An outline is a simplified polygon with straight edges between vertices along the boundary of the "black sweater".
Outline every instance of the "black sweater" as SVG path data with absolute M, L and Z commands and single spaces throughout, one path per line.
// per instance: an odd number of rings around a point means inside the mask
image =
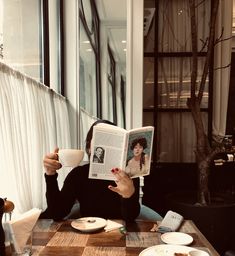
M 126 221 L 133 221 L 138 215 L 140 210 L 139 199 L 139 178 L 133 179 L 135 189 L 135 193 L 128 199 L 122 197 L 118 194 L 108 189 L 108 185 L 116 186 L 114 181 L 101 180 L 88 178 L 89 164 L 77 167 L 68 174 L 60 191 L 58 186 L 57 179 L 58 174 L 49 176 L 45 174 L 46 184 L 46 189 L 47 207 L 46 211 L 41 214 L 40 218 L 51 218 L 55 220 L 60 220 L 69 214 L 75 201 L 78 200 L 80 204 L 80 208 L 81 216 L 92 216 L 113 219 L 123 219 Z

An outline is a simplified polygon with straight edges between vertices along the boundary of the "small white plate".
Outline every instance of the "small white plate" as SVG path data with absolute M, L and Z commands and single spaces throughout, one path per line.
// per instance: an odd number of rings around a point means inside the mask
M 193 241 L 193 237 L 185 233 L 179 232 L 168 232 L 161 235 L 161 239 L 164 243 L 168 244 L 181 245 L 188 245 L 192 243 Z
M 189 256 L 210 256 L 207 252 L 200 250 L 195 250 L 197 251 L 193 250 L 189 252 Z
M 83 232 L 93 232 L 103 228 L 106 226 L 107 222 L 105 219 L 97 217 L 84 217 L 75 220 L 71 222 L 71 226 L 76 229 Z
M 143 250 L 139 255 L 140 256 L 174 256 L 176 252 L 177 253 L 183 253 L 188 254 L 191 250 L 197 251 L 197 249 L 191 247 L 179 245 L 175 245 L 161 244 L 162 245 L 157 245 L 149 247 Z

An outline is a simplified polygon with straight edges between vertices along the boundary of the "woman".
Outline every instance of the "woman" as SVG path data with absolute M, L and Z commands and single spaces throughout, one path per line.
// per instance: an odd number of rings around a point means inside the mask
M 143 175 L 148 174 L 149 170 L 149 161 L 150 161 L 149 157 L 144 151 L 147 147 L 147 142 L 146 138 L 142 137 L 138 137 L 140 138 L 137 138 L 132 141 L 130 149 L 133 151 L 133 156 L 127 163 L 126 169 L 126 173 L 131 177 L 135 177 L 137 175 Z
M 139 198 L 139 179 L 132 179 L 121 170 L 116 168 L 111 170 L 115 177 L 115 181 L 100 180 L 88 178 L 89 164 L 83 166 L 79 166 L 73 169 L 67 176 L 61 190 L 59 190 L 57 180 L 57 170 L 61 168 L 61 164 L 59 163 L 57 154 L 58 148 L 54 152 L 45 156 L 44 161 L 46 188 L 47 207 L 46 211 L 41 214 L 41 218 L 52 218 L 55 220 L 61 220 L 69 214 L 75 201 L 78 200 L 80 204 L 80 212 L 82 217 L 91 216 L 114 219 L 123 219 L 126 221 L 133 221 L 138 215 L 140 211 Z M 90 158 L 90 145 L 94 126 L 99 123 L 103 123 L 114 124 L 104 120 L 99 120 L 92 125 L 86 137 L 86 152 Z

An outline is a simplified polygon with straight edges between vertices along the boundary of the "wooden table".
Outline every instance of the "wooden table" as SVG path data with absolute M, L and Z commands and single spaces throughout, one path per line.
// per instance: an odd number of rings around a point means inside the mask
M 64 222 L 55 222 L 52 220 L 45 220 L 39 219 L 33 233 L 33 255 L 62 256 L 74 256 L 72 255 L 81 256 L 138 256 L 143 249 L 147 247 L 163 243 L 160 238 L 160 234 L 156 232 L 151 232 L 154 222 L 138 220 L 134 223 L 126 225 L 126 234 L 121 233 L 120 230 L 116 230 L 107 232 L 103 230 L 95 233 L 82 233 L 72 228 L 70 224 L 72 220 L 68 220 Z M 179 231 L 187 233 L 193 236 L 194 240 L 190 246 L 208 251 L 211 256 L 220 256 L 197 228 L 193 222 L 185 219 Z

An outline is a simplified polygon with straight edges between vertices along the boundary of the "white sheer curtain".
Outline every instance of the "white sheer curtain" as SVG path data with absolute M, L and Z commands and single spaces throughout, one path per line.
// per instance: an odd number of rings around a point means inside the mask
M 213 103 L 213 128 L 212 132 L 214 136 L 224 137 L 226 130 L 226 124 L 227 112 L 228 98 L 230 79 L 230 66 L 226 68 L 231 62 L 232 40 L 232 26 L 233 4 L 233 0 L 221 0 L 220 3 L 219 10 L 217 18 L 216 33 L 216 38 L 221 38 L 222 42 L 218 43 L 215 47 L 214 58 L 214 69 L 215 67 L 214 76 L 214 80 Z M 230 40 L 224 40 L 228 38 Z
M 57 93 L 53 93 L 54 110 L 55 118 L 55 122 L 56 128 L 55 126 L 56 136 L 56 141 L 57 141 L 56 145 L 60 148 L 71 148 L 71 138 L 70 131 L 69 118 L 67 100 L 63 97 Z M 66 177 L 68 173 L 68 172 L 72 169 L 65 167 L 61 169 L 60 168 L 58 179 L 59 187 L 61 188 L 65 177 Z
M 2 63 L 0 63 L 0 139 L 1 143 L 0 152 L 0 166 L 1 170 L 0 187 L 0 197 L 6 197 L 14 202 L 16 207 L 16 211 L 21 212 L 27 211 L 33 207 L 45 208 L 45 185 L 43 167 L 43 158 L 45 154 L 52 151 L 56 146 L 63 147 L 70 147 L 70 136 L 67 107 L 65 99 L 55 93 L 47 87 L 36 81 L 26 76 Z

